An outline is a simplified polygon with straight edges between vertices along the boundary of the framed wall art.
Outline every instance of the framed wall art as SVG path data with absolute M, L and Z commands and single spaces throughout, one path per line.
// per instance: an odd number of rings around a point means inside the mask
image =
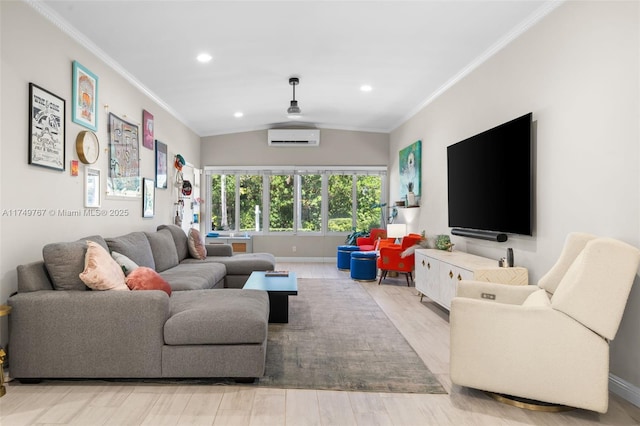
M 154 216 L 155 200 L 155 185 L 153 179 L 143 178 L 142 216 L 144 218 L 151 218 Z
M 97 208 L 101 206 L 101 171 L 98 169 L 87 167 L 85 169 L 85 195 L 84 206 L 88 208 Z
M 155 174 L 156 186 L 157 188 L 166 189 L 167 187 L 167 145 L 157 140 L 155 142 Z
M 413 193 L 414 197 L 419 197 L 421 193 L 421 160 L 422 156 L 421 151 L 421 140 L 419 140 L 403 149 L 399 153 L 400 188 L 400 195 L 401 199 L 405 199 L 409 193 Z
M 72 122 L 85 126 L 96 132 L 98 127 L 97 120 L 98 78 L 98 77 L 86 68 L 76 61 L 73 62 L 72 107 Z
M 139 197 L 141 193 L 140 182 L 139 149 L 139 129 L 137 125 L 123 120 L 111 112 L 109 115 L 109 161 L 110 165 L 107 183 L 107 194 L 122 197 Z
M 45 167 L 61 171 L 65 171 L 65 100 L 50 92 L 30 82 L 29 87 L 29 164 Z
M 154 149 L 154 116 L 146 110 L 143 110 L 143 147 L 150 149 Z

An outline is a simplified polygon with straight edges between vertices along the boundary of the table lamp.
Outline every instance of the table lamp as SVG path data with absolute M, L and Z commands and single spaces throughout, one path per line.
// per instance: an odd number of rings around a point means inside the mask
M 387 227 L 387 237 L 390 238 L 395 238 L 395 243 L 398 244 L 398 239 L 399 239 L 403 238 L 406 234 L 407 229 L 407 225 L 405 224 L 388 224 Z

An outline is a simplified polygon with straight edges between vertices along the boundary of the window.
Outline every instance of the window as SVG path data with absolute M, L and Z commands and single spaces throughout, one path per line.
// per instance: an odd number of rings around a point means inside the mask
M 380 176 L 365 175 L 356 177 L 356 198 L 357 202 L 356 215 L 356 230 L 368 230 L 372 228 L 381 228 L 381 222 L 380 204 L 381 196 L 381 180 Z
M 308 235 L 321 235 L 329 233 L 350 233 L 353 229 L 364 230 L 380 226 L 386 188 L 386 168 L 376 167 L 355 167 L 351 169 L 319 168 L 303 168 L 293 167 L 275 171 L 265 167 L 251 167 L 235 170 L 225 170 L 214 167 L 206 167 L 205 171 L 211 190 L 209 194 L 204 194 L 211 211 L 210 221 L 205 219 L 208 230 L 224 230 L 246 232 L 277 233 L 294 233 Z
M 312 233 L 313 232 L 321 232 L 322 228 L 322 175 L 314 174 L 296 176 L 299 180 L 298 191 L 298 204 L 296 228 L 300 232 Z
M 239 231 L 245 232 L 250 231 L 258 232 L 262 229 L 263 195 L 263 175 L 255 174 L 253 175 L 239 175 L 239 210 L 240 224 Z
M 294 181 L 293 175 L 271 175 L 269 179 L 269 232 L 281 232 L 285 231 L 292 232 L 293 230 Z
M 353 175 L 330 175 L 328 181 L 328 201 L 329 199 L 328 214 L 329 218 L 328 225 L 329 232 L 350 232 L 354 226 L 353 213 L 353 204 L 354 200 L 353 191 Z
M 210 195 L 211 203 L 211 223 L 212 229 L 235 229 L 235 189 L 236 187 L 235 176 L 231 175 L 229 176 L 223 174 L 219 175 L 212 175 L 211 180 L 211 191 Z

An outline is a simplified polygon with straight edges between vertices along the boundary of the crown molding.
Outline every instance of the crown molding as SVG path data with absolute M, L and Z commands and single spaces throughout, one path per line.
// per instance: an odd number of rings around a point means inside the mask
M 200 137 L 202 137 L 185 119 L 160 98 L 126 70 L 117 62 L 71 25 L 57 13 L 40 0 L 22 0 L 27 4 L 71 38 L 85 48 L 126 80 L 154 102 L 186 126 L 192 131 Z
M 492 57 L 517 38 L 566 1 L 564 0 L 549 0 L 542 5 L 532 14 L 509 32 L 478 57 L 461 70 L 441 86 L 424 101 L 409 112 L 394 126 L 387 131 L 391 133 L 414 116 L 470 73 Z

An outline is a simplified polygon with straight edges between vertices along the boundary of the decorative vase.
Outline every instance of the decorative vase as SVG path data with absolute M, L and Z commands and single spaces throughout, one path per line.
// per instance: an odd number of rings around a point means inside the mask
M 415 206 L 416 202 L 415 195 L 412 191 L 409 191 L 407 194 L 407 206 Z

